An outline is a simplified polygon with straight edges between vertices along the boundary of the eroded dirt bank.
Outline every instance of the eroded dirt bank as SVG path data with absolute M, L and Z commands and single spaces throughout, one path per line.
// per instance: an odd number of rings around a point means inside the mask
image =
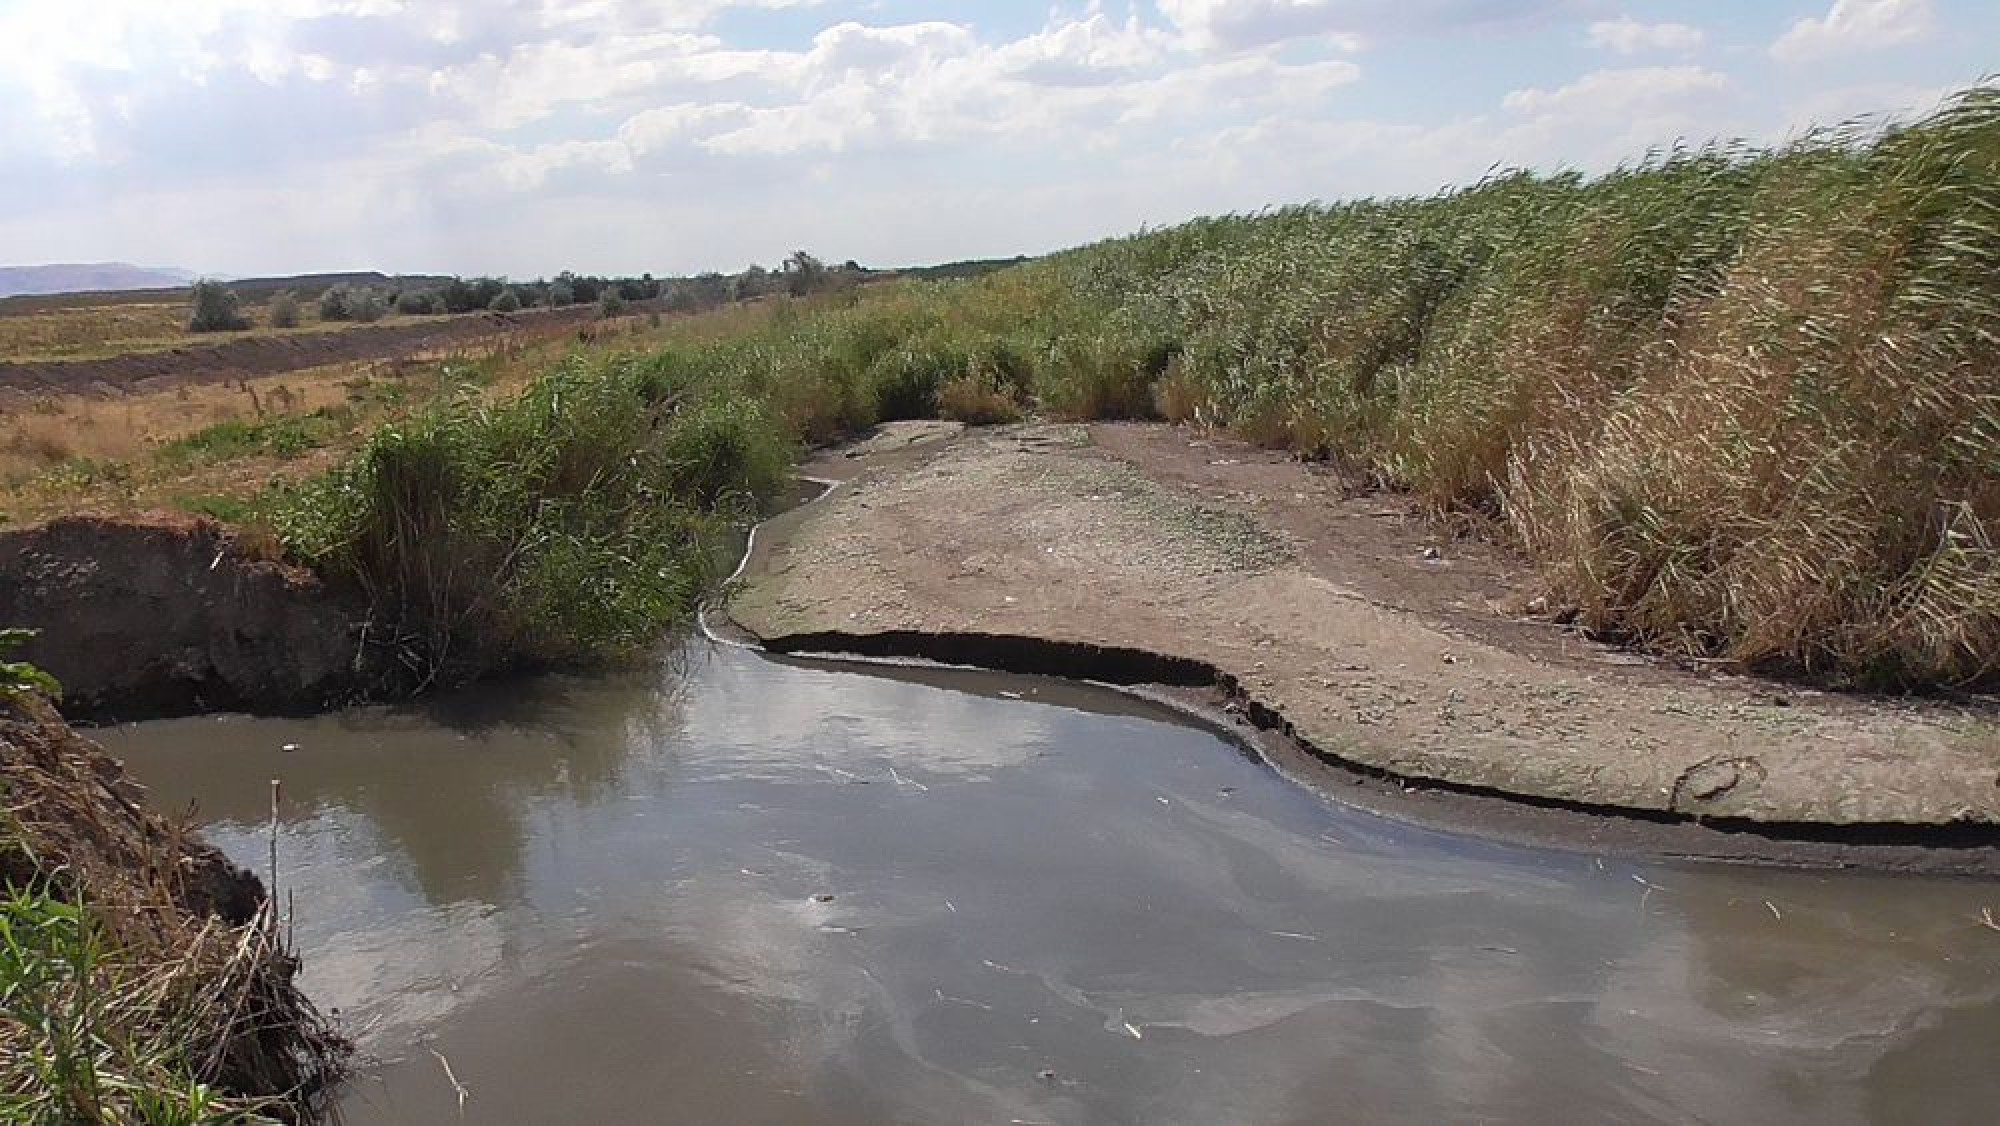
M 145 793 L 102 748 L 75 733 L 47 701 L 31 693 L 0 693 L 0 793 L 5 793 L 5 824 L 0 826 L 0 888 L 12 895 L 42 893 L 82 908 L 94 920 L 94 954 L 86 981 L 69 981 L 36 958 L 36 936 L 10 936 L 29 973 L 11 980 L 6 1012 L 0 1014 L 0 1084 L 11 1105 L 110 1121 L 152 1120 L 136 1110 L 150 1092 L 158 1109 L 179 1092 L 157 1086 L 196 1080 L 259 1110 L 293 1116 L 309 1111 L 321 1091 L 341 1073 L 346 1046 L 294 984 L 298 966 L 261 881 L 190 832 L 147 807 Z M 61 1092 L 32 1090 L 51 1074 L 50 1051 L 82 1054 L 96 1070 Z M 97 995 L 88 1006 L 68 998 L 70 988 Z
M 224 710 L 282 713 L 311 712 L 349 699 L 375 680 L 379 651 L 364 642 L 364 612 L 331 593 L 309 572 L 261 558 L 214 520 L 164 514 L 132 519 L 68 517 L 30 528 L 0 532 L 0 624 L 40 630 L 20 655 L 52 673 L 63 684 L 65 713 L 80 720 L 123 720 Z
M 1624 808 L 1654 818 L 1888 829 L 1959 825 L 1982 837 L 2000 822 L 2000 728 L 1992 702 L 1925 703 L 1847 698 L 1758 679 L 1671 668 L 1505 612 L 1525 573 L 1500 551 L 1448 540 L 1396 499 L 1354 490 L 1337 476 L 1225 439 L 1165 426 L 1034 426 L 970 433 L 924 452 L 825 458 L 819 471 L 853 478 L 829 499 L 770 529 L 730 607 L 735 621 L 775 649 L 940 655 L 937 638 L 978 638 L 989 649 L 1016 638 L 1122 649 L 1210 666 L 1252 708 L 1329 757 L 1388 777 L 1584 808 Z

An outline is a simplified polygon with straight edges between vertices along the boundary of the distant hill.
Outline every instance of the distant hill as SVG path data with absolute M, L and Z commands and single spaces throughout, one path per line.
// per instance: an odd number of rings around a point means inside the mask
M 110 289 L 66 290 L 59 293 L 39 292 L 16 292 L 11 297 L 0 284 L 0 316 L 26 314 L 64 308 L 150 303 L 187 300 L 189 285 L 196 276 L 183 271 L 156 271 L 166 277 L 141 286 Z M 280 291 L 289 290 L 305 300 L 315 300 L 321 292 L 337 283 L 391 289 L 406 286 L 436 288 L 451 279 L 444 275 L 391 275 L 371 271 L 228 279 L 226 283 L 248 303 L 258 304 Z
M 64 264 L 0 267 L 0 297 L 29 294 L 50 294 L 168 288 L 187 284 L 197 276 L 193 272 L 181 269 L 141 267 L 125 263 Z

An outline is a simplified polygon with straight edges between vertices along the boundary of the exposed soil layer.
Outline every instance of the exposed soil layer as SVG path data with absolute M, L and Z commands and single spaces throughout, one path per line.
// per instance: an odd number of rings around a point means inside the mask
M 285 335 L 248 336 L 157 351 L 137 352 L 89 360 L 0 362 L 0 393 L 109 395 L 166 389 L 189 384 L 226 382 L 334 364 L 367 361 L 390 361 L 524 332 L 540 335 L 570 327 L 587 333 L 600 314 L 594 305 L 511 313 L 491 313 Z
M 1119 680 L 1091 651 L 1144 654 L 1161 668 L 1133 669 L 1133 679 L 1220 686 L 1254 725 L 1286 733 L 1343 772 L 1566 810 L 1623 811 L 1651 823 L 1702 821 L 1785 837 L 1956 844 L 1988 853 L 2000 815 L 2000 712 L 1991 700 L 1913 701 L 1846 697 L 1759 679 L 1670 666 L 1506 612 L 1528 576 L 1522 564 L 1487 544 L 1451 541 L 1401 499 L 1363 490 L 1338 475 L 1226 439 L 1168 426 L 1033 426 L 971 433 L 917 457 L 829 456 L 808 471 L 853 478 L 835 495 L 769 529 L 730 608 L 737 623 L 775 649 L 907 655 Z M 1025 668 L 1022 638 L 1041 644 Z
M 229 530 L 213 520 L 164 514 L 131 520 L 76 516 L 0 534 L 0 623 L 40 630 L 21 655 L 53 674 L 63 685 L 66 711 L 75 719 L 126 720 L 224 710 L 282 713 L 311 712 L 348 699 L 372 680 L 376 658 L 361 628 L 365 613 L 329 591 L 307 571 L 265 560 L 245 550 Z

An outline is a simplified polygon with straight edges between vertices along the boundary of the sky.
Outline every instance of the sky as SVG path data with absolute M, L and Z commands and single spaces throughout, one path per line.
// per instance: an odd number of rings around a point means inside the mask
M 1721 138 L 1780 144 L 1815 124 L 1919 115 L 2000 68 L 2000 3 L 1993 0 L 1182 0 L 1030 4 L 870 0 L 0 0 L 0 264 L 120 260 L 233 276 L 343 269 L 537 276 L 561 271 L 671 275 L 774 263 L 795 248 L 878 266 L 1034 254 L 1192 217 L 1315 200 L 1428 193 L 1507 167 L 1603 171 L 1662 146 Z

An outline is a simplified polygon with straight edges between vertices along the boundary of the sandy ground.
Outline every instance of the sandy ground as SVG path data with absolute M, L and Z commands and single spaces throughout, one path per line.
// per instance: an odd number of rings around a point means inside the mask
M 1358 490 L 1329 471 L 1195 430 L 1151 425 L 1039 425 L 963 432 L 938 423 L 893 428 L 860 447 L 820 457 L 807 471 L 847 479 L 831 497 L 771 526 L 729 608 L 738 625 L 769 642 L 808 633 L 978 633 L 1116 646 L 1206 661 L 1237 680 L 1248 697 L 1280 713 L 1303 742 L 1332 758 L 1406 779 L 1570 804 L 1739 821 L 1867 826 L 2000 825 L 2000 712 L 1991 701 L 1923 702 L 1855 698 L 1715 671 L 1671 667 L 1508 612 L 1528 577 L 1517 560 L 1475 541 L 1454 541 L 1396 497 Z

